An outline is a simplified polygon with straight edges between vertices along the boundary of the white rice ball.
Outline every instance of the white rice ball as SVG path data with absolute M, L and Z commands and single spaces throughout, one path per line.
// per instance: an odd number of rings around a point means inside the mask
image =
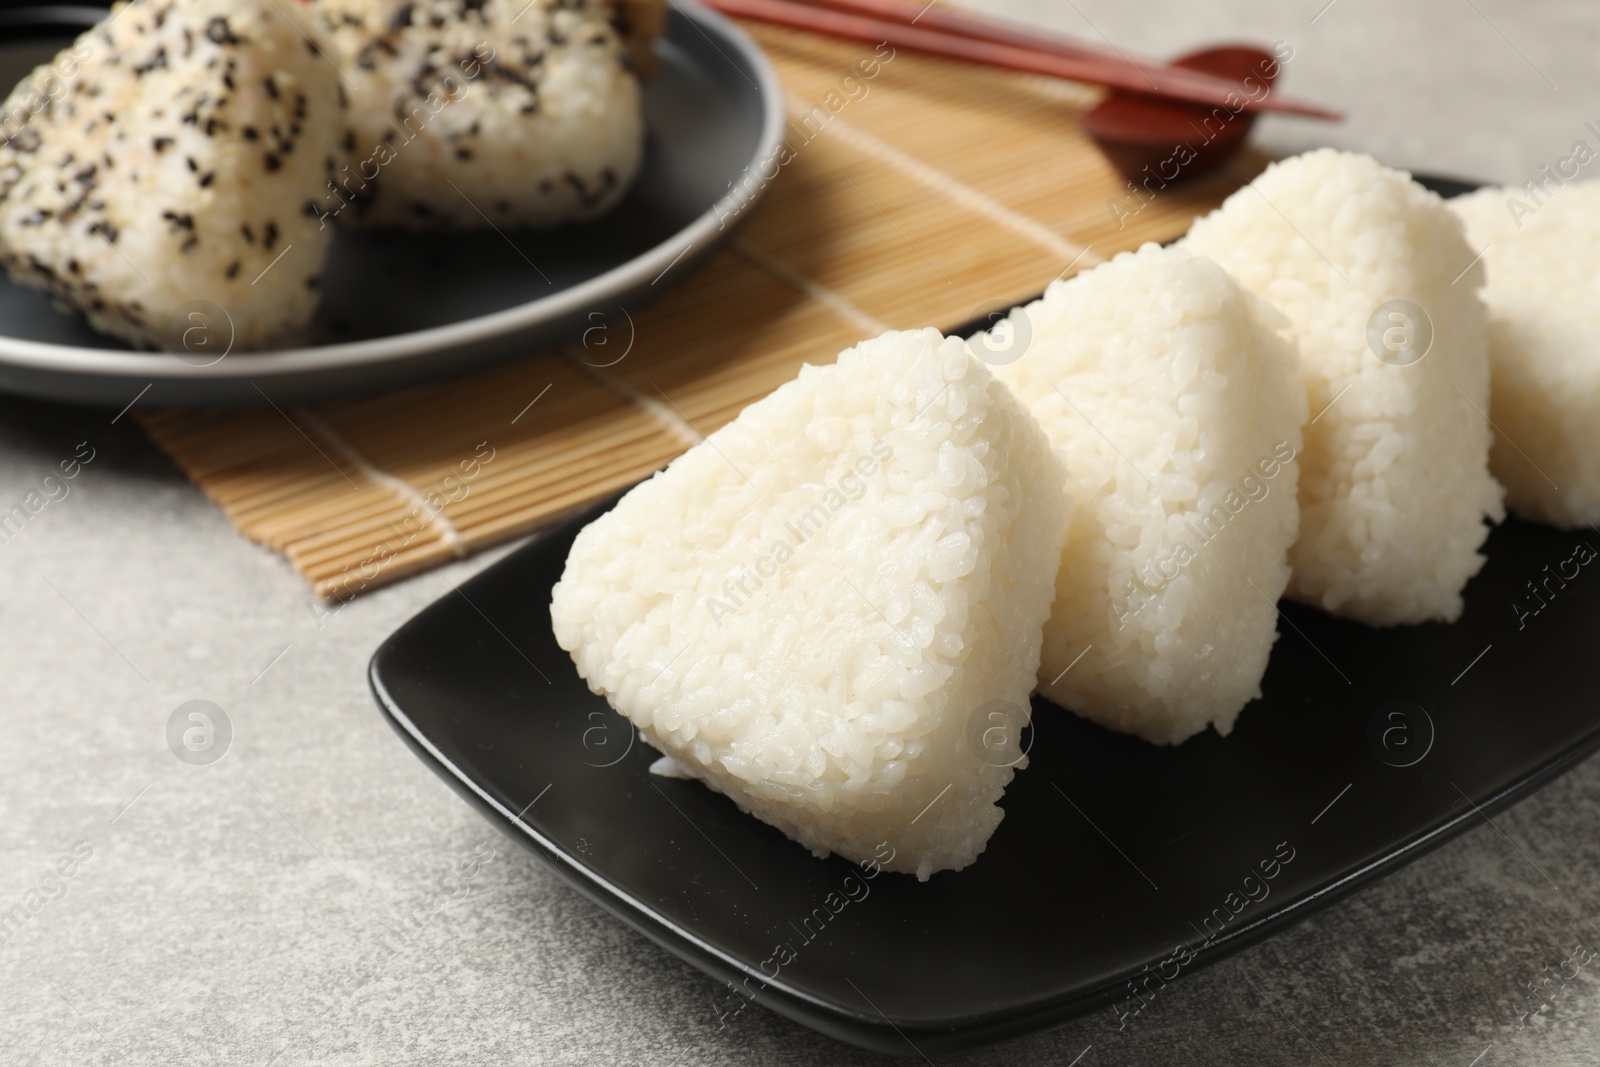
M 1211 725 L 1226 736 L 1240 710 L 1258 691 L 1276 633 L 1278 599 L 1290 577 L 1286 553 L 1298 533 L 1297 454 L 1308 407 L 1293 348 L 1267 321 L 1283 319 L 1241 288 L 1214 262 L 1183 250 L 1147 245 L 1065 282 L 1054 282 L 1043 298 L 1014 313 L 1007 328 L 1022 356 L 994 370 L 1024 400 L 1068 463 L 1067 489 L 1075 502 L 1045 639 L 1038 686 L 1046 697 L 1104 725 L 1160 743 L 1178 743 Z M 1003 352 L 1007 343 L 992 337 L 984 346 Z
M 1458 220 L 1438 196 L 1364 155 L 1322 149 L 1277 163 L 1194 226 L 1183 245 L 1213 258 L 1251 290 L 1283 311 L 1291 321 L 1311 402 L 1300 468 L 1301 532 L 1290 554 L 1293 572 L 1288 595 L 1342 616 L 1379 626 L 1456 619 L 1462 610 L 1462 587 L 1483 565 L 1484 517 L 1501 518 L 1501 489 L 1489 473 L 1489 377 L 1484 306 L 1478 294 L 1484 276 Z
M 0 257 L 13 278 L 82 311 L 96 329 L 140 345 L 220 354 L 230 336 L 236 350 L 260 346 L 304 326 L 317 304 L 319 279 L 331 235 L 306 208 L 332 173 L 346 118 L 335 71 L 310 45 L 297 21 L 299 4 L 266 0 L 132 0 L 19 84 L 3 107 L 0 149 Z
M 1448 202 L 1466 223 L 1469 243 L 1483 252 L 1488 278 L 1485 290 L 1492 380 L 1490 416 L 1499 430 L 1490 453 L 1490 470 L 1505 487 L 1508 508 L 1522 517 L 1568 528 L 1600 522 L 1600 182 L 1591 181 L 1555 188 L 1545 202 L 1520 189 L 1489 188 Z
M 599 0 L 312 0 L 317 36 L 352 80 L 350 157 L 321 203 L 344 224 L 413 227 L 549 226 L 592 218 L 614 206 L 632 183 L 642 162 L 644 127 L 638 80 L 632 69 L 640 41 L 630 43 L 623 34 L 637 32 L 647 5 Z
M 681 768 L 814 851 L 927 876 L 972 863 L 1004 815 L 996 804 L 1023 758 L 1015 732 L 1026 715 L 1068 513 L 1060 466 L 1038 426 L 960 341 L 929 330 L 889 333 L 845 351 L 834 366 L 811 367 L 631 492 L 578 536 L 552 598 L 555 634 L 587 681 Z

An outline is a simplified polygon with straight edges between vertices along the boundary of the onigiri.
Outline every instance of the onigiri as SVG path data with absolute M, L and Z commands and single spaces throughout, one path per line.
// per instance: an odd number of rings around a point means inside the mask
M 18 85 L 4 106 L 0 148 L 0 258 L 15 281 L 50 293 L 60 304 L 81 310 L 93 327 L 137 345 L 219 355 L 224 347 L 252 348 L 291 333 L 307 323 L 317 304 L 320 277 L 331 234 L 306 208 L 333 171 L 346 118 L 335 69 L 307 42 L 296 4 L 257 0 L 131 0 Z
M 315 34 L 352 82 L 348 160 L 320 199 L 324 215 L 345 224 L 418 228 L 513 226 L 544 227 L 594 218 L 616 204 L 631 184 L 642 162 L 644 125 L 638 71 L 665 19 L 662 0 L 311 0 Z
M 1485 290 L 1492 383 L 1489 413 L 1498 432 L 1490 453 L 1490 470 L 1505 487 L 1507 507 L 1520 516 L 1566 528 L 1600 523 L 1600 255 L 1600 182 L 1588 180 L 1549 190 L 1547 200 L 1522 189 L 1489 188 L 1448 202 L 1466 223 L 1469 243 L 1481 251 L 1488 278 Z
M 1068 466 L 1067 490 L 1075 502 L 1044 638 L 1039 693 L 1103 725 L 1161 743 L 1177 743 L 1210 726 L 1226 736 L 1244 705 L 1256 696 L 1277 631 L 1276 603 L 1289 578 L 1287 553 L 1298 531 L 1298 455 L 1308 406 L 1293 346 L 1278 331 L 1287 324 L 1210 260 L 1183 250 L 1149 245 L 1049 288 L 1043 298 L 1011 314 L 1011 345 L 985 342 L 982 351 L 1021 351 L 1021 356 L 994 369 L 1033 413 Z
M 1298 343 L 1311 414 L 1301 458 L 1299 539 L 1291 550 L 1290 596 L 1341 616 L 1380 626 L 1456 619 L 1463 609 L 1462 588 L 1485 562 L 1478 550 L 1488 534 L 1484 518 L 1502 518 L 1502 490 L 1489 471 L 1489 377 L 1481 267 L 1459 221 L 1439 196 L 1367 156 L 1323 149 L 1277 163 L 1194 225 L 1182 244 L 1217 261 L 1246 287 L 1286 313 Z
M 594 692 L 602 694 L 677 766 L 815 852 L 926 877 L 972 863 L 1004 815 L 996 803 L 1025 757 L 1019 747 L 1069 510 L 1060 463 L 1032 418 L 960 341 L 929 330 L 888 333 L 847 350 L 833 366 L 812 366 L 639 486 L 577 536 L 550 605 L 556 636 Z

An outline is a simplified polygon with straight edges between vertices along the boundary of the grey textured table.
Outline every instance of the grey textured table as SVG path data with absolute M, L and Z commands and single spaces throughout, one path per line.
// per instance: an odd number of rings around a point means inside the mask
M 368 596 L 318 624 L 304 586 L 281 559 L 247 542 L 124 420 L 103 413 L 0 400 L 0 511 L 19 501 L 84 440 L 95 456 L 61 500 L 50 502 L 0 552 L 0 911 L 27 916 L 0 928 L 0 1063 L 461 1064 L 861 1064 L 881 1062 L 755 1008 L 720 1026 L 718 987 L 593 907 L 490 829 L 402 746 L 375 712 L 362 675 L 368 654 L 395 626 L 497 553 Z M 1528 984 L 1562 966 L 1600 911 L 1600 764 L 1589 763 L 1505 815 L 1277 938 L 1174 984 L 1120 1033 L 1107 1012 L 1032 1038 L 940 1063 L 1223 1064 L 1591 1064 L 1600 1058 L 1600 1001 L 1590 968 L 1550 983 L 1549 1009 L 1527 1030 L 1516 1025 Z M 1334 142 L 1416 169 L 1520 183 L 1566 154 L 1600 112 L 1600 13 L 1577 3 L 1517 6 L 1509 0 L 1335 1 L 1312 23 L 1323 2 L 1113 5 L 1109 0 L 991 0 L 989 8 L 1157 55 L 1228 37 L 1291 42 L 1287 86 L 1350 111 L 1345 127 L 1269 119 L 1261 137 L 1277 151 Z M 225 758 L 207 767 L 180 763 L 164 738 L 169 715 L 193 698 L 223 707 L 235 733 Z

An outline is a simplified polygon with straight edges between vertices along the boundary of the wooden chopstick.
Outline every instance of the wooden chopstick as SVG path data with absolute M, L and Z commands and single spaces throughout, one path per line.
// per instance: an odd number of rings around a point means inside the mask
M 1269 92 L 1254 100 L 1240 92 L 1240 86 L 1230 80 L 1180 68 L 1134 63 L 1051 37 L 1035 38 L 967 16 L 929 10 L 918 21 L 930 24 L 926 27 L 873 15 L 897 18 L 922 11 L 916 5 L 887 0 L 818 0 L 813 4 L 781 0 L 704 0 L 709 6 L 725 14 L 868 43 L 887 43 L 898 48 L 1196 104 L 1227 107 L 1231 111 L 1268 111 L 1333 120 L 1342 118 L 1341 113 Z M 934 28 L 934 24 L 964 27 L 956 33 Z M 981 37 L 970 31 L 981 27 Z
M 893 22 L 1070 57 L 1108 59 L 1138 67 L 1164 68 L 1165 64 L 1141 62 L 1125 55 L 1097 48 L 1047 33 L 1013 26 L 1001 20 L 965 14 L 940 7 L 935 3 L 919 3 L 912 0 L 796 0 L 808 6 L 827 8 L 876 19 Z

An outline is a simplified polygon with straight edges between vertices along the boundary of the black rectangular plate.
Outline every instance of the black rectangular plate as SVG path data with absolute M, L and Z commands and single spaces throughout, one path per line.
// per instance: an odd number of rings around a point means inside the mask
M 1262 693 L 1226 740 L 1209 732 L 1173 749 L 1114 734 L 1042 701 L 1035 703 L 1029 768 L 1019 772 L 1003 801 L 1007 816 L 974 866 L 920 883 L 905 874 L 870 877 L 837 857 L 822 861 L 700 784 L 649 775 L 653 753 L 582 681 L 554 638 L 547 605 L 575 533 L 604 507 L 566 523 L 477 576 L 409 621 L 376 652 L 369 675 L 381 709 L 419 756 L 506 833 L 547 860 L 579 890 L 677 955 L 778 1012 L 843 1040 L 898 1054 L 959 1048 L 1039 1029 L 1099 1007 L 1134 1010 L 1130 980 L 1158 984 L 1261 939 L 1412 859 L 1546 783 L 1600 747 L 1600 678 L 1588 667 L 1600 625 L 1600 578 L 1586 565 L 1533 616 L 1513 610 L 1537 606 L 1527 589 L 1599 537 L 1511 521 L 1491 533 L 1486 569 L 1470 583 L 1461 622 L 1379 631 L 1288 603 Z
M 1114 734 L 1043 701 L 1034 701 L 1029 763 L 1004 796 L 1005 819 L 974 866 L 920 883 L 903 874 L 873 877 L 837 857 L 822 861 L 698 783 L 650 776 L 654 752 L 581 680 L 551 631 L 549 596 L 577 530 L 611 505 L 608 501 L 514 553 L 409 621 L 375 653 L 369 675 L 381 709 L 418 756 L 510 836 L 546 859 L 580 891 L 678 956 L 779 1013 L 851 1043 L 905 1056 L 968 1047 L 1047 1027 L 1097 1008 L 1132 1014 L 1148 991 L 1272 934 L 1417 857 L 1539 788 L 1600 748 L 1600 677 L 1588 668 L 1600 627 L 1600 569 L 1571 562 L 1579 546 L 1600 548 L 1600 531 L 1569 533 L 1512 520 L 1493 531 L 1459 623 L 1376 630 L 1287 602 L 1260 698 L 1245 709 L 1229 739 L 1209 732 L 1173 749 Z M 1418 177 L 1446 197 L 1472 189 L 1468 183 Z

